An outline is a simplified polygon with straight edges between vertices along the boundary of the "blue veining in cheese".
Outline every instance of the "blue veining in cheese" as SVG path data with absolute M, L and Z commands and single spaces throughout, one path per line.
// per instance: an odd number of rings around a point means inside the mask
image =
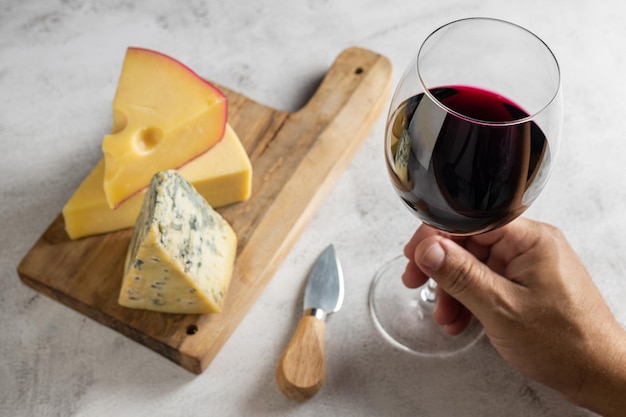
M 154 174 L 148 190 L 128 249 L 122 286 L 119 296 L 119 304 L 127 307 L 171 313 L 188 314 L 218 313 L 222 310 L 225 295 L 230 284 L 236 252 L 237 238 L 232 228 L 179 173 L 173 170 L 166 170 Z

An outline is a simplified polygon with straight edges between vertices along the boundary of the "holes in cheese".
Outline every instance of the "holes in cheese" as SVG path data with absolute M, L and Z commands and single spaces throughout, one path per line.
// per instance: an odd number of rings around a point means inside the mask
M 232 128 L 228 124 L 223 139 L 211 149 L 178 169 L 179 173 L 193 185 L 212 207 L 216 208 L 248 199 L 251 195 L 252 167 L 246 151 Z M 72 239 L 113 231 L 133 226 L 138 215 L 145 195 L 145 189 L 128 199 L 115 209 L 111 209 L 107 203 L 103 188 L 104 172 L 104 160 L 101 160 L 81 184 L 65 205 L 62 212 L 64 218 L 66 231 Z
M 138 153 L 147 153 L 153 150 L 160 144 L 163 139 L 163 134 L 162 130 L 156 127 L 149 127 L 140 131 L 134 138 L 134 146 Z
M 236 252 L 237 238 L 229 224 L 215 211 L 206 202 L 196 191 L 176 170 L 166 170 L 154 175 L 144 200 L 129 247 L 125 264 L 125 271 L 118 300 L 119 304 L 127 307 L 180 314 L 220 313 L 231 280 Z
M 102 147 L 105 159 L 104 189 L 108 206 L 114 208 L 134 194 L 145 188 L 154 173 L 161 170 L 177 168 L 211 148 L 223 137 L 227 118 L 227 98 L 215 87 L 197 75 L 190 69 L 174 59 L 154 51 L 138 48 L 128 48 L 122 68 L 113 104 L 113 132 L 103 138 Z

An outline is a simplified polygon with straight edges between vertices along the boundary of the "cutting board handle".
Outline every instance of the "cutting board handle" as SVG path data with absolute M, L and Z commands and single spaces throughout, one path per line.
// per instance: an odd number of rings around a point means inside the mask
M 390 87 L 392 67 L 390 61 L 385 57 L 372 51 L 357 47 L 351 47 L 342 51 L 337 57 L 314 94 L 304 107 L 299 110 L 296 114 L 314 115 L 318 123 L 323 124 L 337 117 L 337 110 L 342 108 L 350 97 L 367 93 L 367 99 L 360 105 L 354 106 L 356 111 L 361 111 L 368 106 L 372 108 L 371 114 L 377 118 L 380 114 L 379 104 L 384 104 Z M 363 82 L 365 78 L 368 82 Z

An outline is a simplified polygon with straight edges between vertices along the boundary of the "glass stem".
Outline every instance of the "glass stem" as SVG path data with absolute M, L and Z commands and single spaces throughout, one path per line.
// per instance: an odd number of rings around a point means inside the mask
M 420 294 L 422 300 L 428 303 L 434 303 L 436 300 L 436 295 L 435 291 L 437 286 L 436 282 L 431 278 L 429 278 L 426 284 L 422 289 Z

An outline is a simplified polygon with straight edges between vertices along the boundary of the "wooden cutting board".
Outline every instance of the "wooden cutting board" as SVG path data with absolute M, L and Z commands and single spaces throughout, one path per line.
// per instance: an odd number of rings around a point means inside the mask
M 237 133 L 249 155 L 253 168 L 252 198 L 218 210 L 233 227 L 239 239 L 235 270 L 223 312 L 219 314 L 197 315 L 177 315 L 129 309 L 119 306 L 117 300 L 123 272 L 123 265 L 132 229 L 75 240 L 67 236 L 63 219 L 60 214 L 30 250 L 18 266 L 18 274 L 26 285 L 125 335 L 162 355 L 194 373 L 202 373 L 257 299 L 329 191 L 347 166 L 381 114 L 388 95 L 392 72 L 390 63 L 385 57 L 364 49 L 350 48 L 341 53 L 331 67 L 311 100 L 299 111 L 292 113 L 282 112 L 260 104 L 238 93 L 221 86 L 229 101 L 229 122 Z

